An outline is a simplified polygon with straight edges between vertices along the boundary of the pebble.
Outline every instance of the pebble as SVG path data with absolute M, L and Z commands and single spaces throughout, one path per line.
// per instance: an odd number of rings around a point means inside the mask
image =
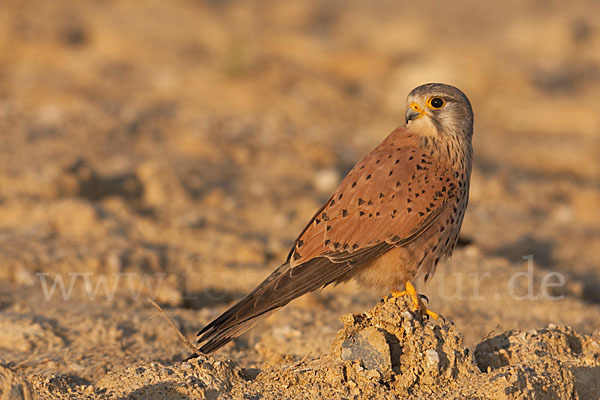
M 427 365 L 431 367 L 437 367 L 439 364 L 440 359 L 437 351 L 433 349 L 429 349 L 425 351 L 425 356 L 427 361 Z
M 329 192 L 335 189 L 339 183 L 340 177 L 338 172 L 332 168 L 319 170 L 315 175 L 313 179 L 313 184 L 315 188 L 319 191 L 324 192 Z
M 192 368 L 191 364 L 187 362 L 183 362 L 183 364 L 182 362 L 180 368 L 185 371 L 190 370 Z
M 33 286 L 36 282 L 36 280 L 33 274 L 28 270 L 24 268 L 18 268 L 14 273 L 14 278 L 15 282 L 21 285 L 26 286 Z

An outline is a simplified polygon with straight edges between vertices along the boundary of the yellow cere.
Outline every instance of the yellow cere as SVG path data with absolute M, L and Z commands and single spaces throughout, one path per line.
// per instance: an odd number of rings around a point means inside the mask
M 408 106 L 411 108 L 411 109 L 419 113 L 420 115 L 414 119 L 417 119 L 421 117 L 425 114 L 425 112 L 417 103 L 413 102 Z

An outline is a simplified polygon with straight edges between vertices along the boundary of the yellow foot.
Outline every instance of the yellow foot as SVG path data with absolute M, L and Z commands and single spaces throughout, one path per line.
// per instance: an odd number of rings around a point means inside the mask
M 392 297 L 396 298 L 407 295 L 410 296 L 413 303 L 413 311 L 419 311 L 423 316 L 427 316 L 433 318 L 431 319 L 437 320 L 440 316 L 439 314 L 429 310 L 423 302 L 420 296 L 411 282 L 406 282 L 404 291 L 392 291 L 391 293 Z

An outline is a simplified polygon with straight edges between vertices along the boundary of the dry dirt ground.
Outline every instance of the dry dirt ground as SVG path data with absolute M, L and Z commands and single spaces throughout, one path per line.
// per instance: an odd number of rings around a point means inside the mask
M 600 399 L 600 3 L 596 1 L 428 1 L 412 2 L 306 1 L 92 0 L 86 1 L 2 0 L 0 12 L 0 398 L 320 399 L 407 398 Z M 448 82 L 462 88 L 472 100 L 476 118 L 471 202 L 463 226 L 461 246 L 428 284 L 420 287 L 447 322 L 420 321 L 402 301 L 379 301 L 385 293 L 368 292 L 351 283 L 302 297 L 221 351 L 202 359 L 180 363 L 187 351 L 170 327 L 145 300 L 149 295 L 161 304 L 188 338 L 252 288 L 285 259 L 294 237 L 354 163 L 401 122 L 409 89 L 428 81 Z

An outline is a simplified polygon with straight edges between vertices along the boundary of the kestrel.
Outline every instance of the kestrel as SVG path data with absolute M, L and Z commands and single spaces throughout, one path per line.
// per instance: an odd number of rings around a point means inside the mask
M 198 334 L 199 351 L 206 354 L 215 351 L 294 299 L 306 293 L 355 278 L 363 286 L 389 290 L 394 297 L 406 294 L 411 296 L 414 309 L 437 319 L 436 314 L 425 307 L 411 282 L 421 275 L 426 282 L 434 273 L 439 261 L 449 257 L 456 243 L 468 201 L 472 154 L 473 112 L 469 100 L 458 88 L 440 83 L 429 83 L 413 89 L 407 97 L 406 125 L 396 129 L 379 145 L 354 166 L 335 192 L 315 214 L 295 241 L 286 261 L 250 293 L 201 330 Z

